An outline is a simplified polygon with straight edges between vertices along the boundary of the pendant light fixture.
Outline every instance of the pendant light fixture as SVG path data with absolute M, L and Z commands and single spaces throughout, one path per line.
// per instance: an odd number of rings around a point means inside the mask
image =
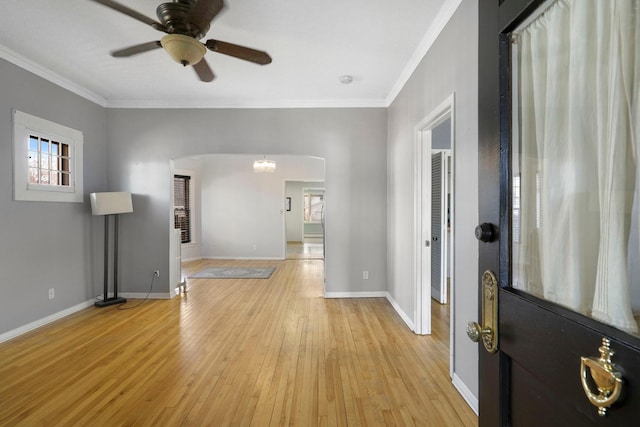
M 271 173 L 275 172 L 276 166 L 276 162 L 273 160 L 268 160 L 265 155 L 264 158 L 259 160 L 255 160 L 253 164 L 253 169 L 255 173 Z

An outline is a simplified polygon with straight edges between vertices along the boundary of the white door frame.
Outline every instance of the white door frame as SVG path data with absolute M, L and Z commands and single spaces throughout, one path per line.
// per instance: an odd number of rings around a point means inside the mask
M 414 278 L 415 288 L 414 311 L 414 333 L 423 335 L 431 333 L 431 282 L 430 278 L 431 272 L 431 146 L 432 130 L 447 119 L 451 117 L 451 149 L 453 155 L 454 147 L 454 94 L 452 94 L 415 126 L 414 131 L 415 138 L 414 149 L 414 205 L 415 209 L 414 218 L 414 234 L 415 238 L 414 247 Z M 451 321 L 453 325 L 454 281 L 452 276 L 451 281 Z M 451 340 L 451 354 L 453 354 L 453 340 Z M 453 223 L 453 208 L 450 216 Z M 451 172 L 454 177 L 454 165 Z M 454 185 L 452 181 L 452 194 Z

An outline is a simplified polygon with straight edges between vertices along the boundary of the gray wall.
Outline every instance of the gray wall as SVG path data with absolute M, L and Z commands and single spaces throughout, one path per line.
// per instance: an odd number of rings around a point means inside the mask
M 149 274 L 155 269 L 161 269 L 159 288 L 153 292 L 167 292 L 169 288 L 167 277 L 169 258 L 169 207 L 170 159 L 201 154 L 268 154 L 307 155 L 324 158 L 326 170 L 326 292 L 386 291 L 386 156 L 387 110 L 375 108 L 363 109 L 345 109 L 107 109 L 109 149 L 107 161 L 110 189 L 134 192 L 134 214 L 122 217 L 122 287 L 125 292 L 146 292 Z M 362 270 L 370 271 L 369 280 L 362 280 Z
M 105 190 L 106 182 L 106 116 L 104 108 L 90 102 L 5 61 L 0 59 L 0 183 L 0 215 L 2 222 L 0 229 L 0 269 L 2 276 L 0 283 L 0 334 L 13 330 L 89 300 L 102 292 L 102 217 L 92 217 L 87 193 Z M 12 178 L 13 164 L 12 147 L 13 141 L 12 108 L 82 131 L 84 135 L 84 203 L 18 202 L 13 200 Z M 48 288 L 55 288 L 55 299 L 48 300 Z
M 477 277 L 478 245 L 474 238 L 474 229 L 478 222 L 477 179 L 477 53 L 478 9 L 476 1 L 463 1 L 460 6 L 389 109 L 389 138 L 388 147 L 389 165 L 388 196 L 389 292 L 404 312 L 410 316 L 414 315 L 414 274 L 415 266 L 414 243 L 414 157 L 415 127 L 454 92 L 455 99 L 454 183 L 455 187 L 454 214 L 455 231 L 454 276 L 455 308 L 454 343 L 455 349 L 454 372 L 472 393 L 477 397 L 477 346 L 465 337 L 466 322 L 477 318 Z

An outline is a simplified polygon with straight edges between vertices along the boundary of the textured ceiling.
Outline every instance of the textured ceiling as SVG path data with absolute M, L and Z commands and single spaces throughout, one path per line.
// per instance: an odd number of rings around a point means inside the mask
M 213 38 L 267 51 L 273 58 L 272 64 L 261 66 L 212 52 L 207 53 L 206 58 L 217 77 L 212 83 L 199 82 L 193 70 L 174 63 L 162 49 L 127 58 L 111 58 L 109 51 L 148 41 L 159 40 L 163 34 L 142 23 L 89 0 L 22 0 L 5 3 L 0 18 L 0 56 L 105 106 L 140 107 L 253 107 L 386 106 L 393 98 L 437 34 L 461 0 L 345 0 L 339 1 L 285 0 L 227 0 L 226 7 L 214 20 L 205 38 Z M 125 5 L 155 19 L 156 0 L 119 0 Z M 350 85 L 340 84 L 341 75 L 353 75 L 353 81 Z

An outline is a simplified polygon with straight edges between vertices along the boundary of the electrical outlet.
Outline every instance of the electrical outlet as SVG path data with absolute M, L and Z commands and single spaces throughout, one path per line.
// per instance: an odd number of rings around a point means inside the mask
M 48 291 L 48 296 L 49 300 L 51 300 L 55 298 L 55 290 L 54 288 L 50 288 Z
M 366 271 L 366 270 L 362 272 L 362 277 L 364 280 L 368 280 L 369 278 L 369 271 Z
M 156 270 L 158 269 L 154 270 L 154 276 L 157 278 L 161 277 L 160 276 L 160 270 Z

